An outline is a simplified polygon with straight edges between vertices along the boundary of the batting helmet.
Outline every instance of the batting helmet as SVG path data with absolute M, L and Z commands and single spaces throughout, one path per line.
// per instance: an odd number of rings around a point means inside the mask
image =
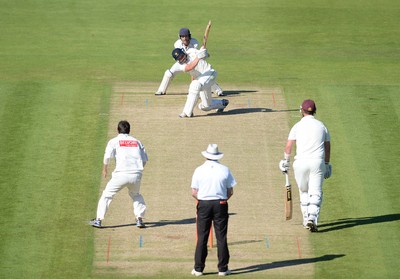
M 172 52 L 172 57 L 181 64 L 185 63 L 187 59 L 187 55 L 184 51 L 183 49 L 179 48 L 175 48 Z
M 190 40 L 191 38 L 191 34 L 189 29 L 187 28 L 181 28 L 179 32 L 179 37 L 188 36 L 189 38 Z

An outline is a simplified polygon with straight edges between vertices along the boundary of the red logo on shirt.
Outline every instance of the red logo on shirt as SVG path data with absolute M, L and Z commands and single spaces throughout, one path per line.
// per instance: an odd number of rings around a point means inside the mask
M 136 147 L 138 146 L 138 142 L 133 140 L 120 140 L 119 143 L 120 146 L 123 147 Z

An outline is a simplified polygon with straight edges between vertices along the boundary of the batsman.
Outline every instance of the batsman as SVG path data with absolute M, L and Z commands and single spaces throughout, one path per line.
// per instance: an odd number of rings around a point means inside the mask
M 197 39 L 192 37 L 190 30 L 187 28 L 181 28 L 178 34 L 179 38 L 174 44 L 174 48 L 178 48 L 183 49 L 186 53 L 190 49 L 194 48 L 199 50 L 200 44 Z M 173 66 L 165 71 L 161 82 L 158 89 L 155 94 L 157 96 L 165 95 L 170 84 L 176 75 L 182 72 L 176 70 L 176 67 Z M 217 83 L 212 84 L 212 91 L 219 96 L 224 96 L 223 91 Z M 211 20 L 206 28 L 205 35 L 203 39 L 203 46 L 206 47 L 205 45 L 207 41 L 208 34 L 210 30 L 211 26 Z
M 293 145 L 296 144 L 296 153 L 293 165 L 295 179 L 299 190 L 302 215 L 303 215 L 303 226 L 311 232 L 317 232 L 318 218 L 319 218 L 323 195 L 322 189 L 324 178 L 326 179 L 330 177 L 332 173 L 332 168 L 330 162 L 331 148 L 330 139 L 330 135 L 325 125 L 320 121 L 315 118 L 316 106 L 314 100 L 304 100 L 301 106 L 301 110 L 302 119 L 294 125 L 290 131 L 284 153 L 284 159 L 280 161 L 279 166 L 281 171 L 287 173 L 290 167 L 290 157 Z

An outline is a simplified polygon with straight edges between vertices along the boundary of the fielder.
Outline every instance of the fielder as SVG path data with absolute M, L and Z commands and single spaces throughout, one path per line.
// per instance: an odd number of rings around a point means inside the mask
M 204 111 L 209 111 L 215 109 L 217 113 L 221 113 L 229 103 L 229 101 L 225 99 L 220 100 L 218 99 L 213 99 L 211 93 L 211 88 L 215 83 L 217 76 L 217 72 L 212 67 L 204 58 L 208 56 L 207 50 L 202 48 L 199 50 L 192 48 L 186 52 L 182 49 L 176 47 L 172 52 L 172 56 L 177 62 L 173 67 L 175 72 L 189 72 L 192 77 L 192 81 L 189 87 L 187 98 L 183 111 L 179 116 L 182 118 L 193 116 L 193 111 L 198 101 L 199 97 L 201 98 L 201 102 L 198 107 Z
M 115 158 L 116 162 L 115 169 L 110 180 L 107 184 L 98 202 L 97 213 L 96 219 L 89 222 L 90 225 L 101 228 L 101 223 L 105 216 L 111 202 L 115 194 L 116 194 L 125 187 L 127 187 L 131 198 L 133 202 L 133 211 L 136 218 L 136 225 L 139 229 L 145 227 L 142 220 L 145 214 L 146 209 L 146 205 L 143 197 L 140 193 L 141 180 L 144 167 L 148 159 L 146 151 L 142 143 L 137 139 L 130 135 L 130 124 L 126 121 L 120 121 L 117 128 L 119 135 L 109 141 L 105 150 L 102 173 L 105 179 L 107 175 L 108 164 L 111 158 Z
M 199 43 L 196 39 L 191 37 L 190 29 L 186 28 L 181 28 L 179 32 L 179 38 L 174 44 L 174 48 L 178 48 L 182 49 L 186 52 L 192 48 L 199 49 Z M 156 96 L 165 95 L 168 88 L 175 75 L 181 72 L 176 72 L 173 65 L 171 68 L 165 71 L 163 78 L 159 87 L 155 94 Z M 216 82 L 212 87 L 212 91 L 216 93 L 219 96 L 224 96 L 223 91 Z
M 303 217 L 303 226 L 313 232 L 318 232 L 317 226 L 323 195 L 322 189 L 324 178 L 326 179 L 330 177 L 332 173 L 332 168 L 330 164 L 330 135 L 325 125 L 314 117 L 316 110 L 316 106 L 314 100 L 305 100 L 301 106 L 302 119 L 294 125 L 290 131 L 284 153 L 284 160 L 280 161 L 279 166 L 281 171 L 286 172 L 289 170 L 290 162 L 290 155 L 294 144 L 296 144 L 296 155 L 294 158 L 293 166 L 295 179 L 299 189 L 301 209 Z

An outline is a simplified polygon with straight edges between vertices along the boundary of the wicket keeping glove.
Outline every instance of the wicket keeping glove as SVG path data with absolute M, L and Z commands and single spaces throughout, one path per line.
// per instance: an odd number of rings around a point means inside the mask
M 284 159 L 279 162 L 279 167 L 282 172 L 288 172 L 290 168 L 290 161 L 288 159 Z
M 332 173 L 332 167 L 330 163 L 325 163 L 325 169 L 324 178 L 327 179 L 331 177 Z

